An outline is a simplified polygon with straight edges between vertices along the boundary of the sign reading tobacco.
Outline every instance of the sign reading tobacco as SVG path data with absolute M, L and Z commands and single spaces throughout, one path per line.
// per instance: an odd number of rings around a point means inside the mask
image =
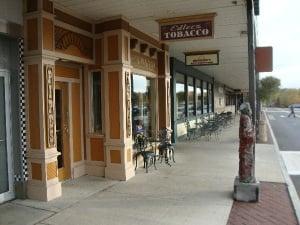
M 180 17 L 174 18 L 162 19 L 158 21 L 160 25 L 160 40 L 163 41 L 179 40 L 200 38 L 212 38 L 214 34 L 214 18 L 216 14 L 212 12 L 212 14 L 199 15 L 195 16 Z

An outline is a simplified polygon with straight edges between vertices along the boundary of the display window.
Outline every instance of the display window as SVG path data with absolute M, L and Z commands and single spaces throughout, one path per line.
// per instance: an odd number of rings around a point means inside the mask
M 153 131 L 155 128 L 155 108 L 154 79 L 150 78 L 140 75 L 136 74 L 132 74 L 132 119 L 133 127 L 132 125 L 133 133 L 134 138 L 138 133 L 142 133 L 149 137 L 152 136 Z

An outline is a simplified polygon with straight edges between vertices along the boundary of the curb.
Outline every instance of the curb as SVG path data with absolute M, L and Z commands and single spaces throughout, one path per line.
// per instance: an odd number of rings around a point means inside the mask
M 276 139 L 265 110 L 263 112 L 265 116 L 266 120 L 273 142 L 274 147 L 277 154 L 277 158 L 278 158 L 281 169 L 281 171 L 285 180 L 287 184 L 288 190 L 292 203 L 295 213 L 298 223 L 299 225 L 300 223 L 300 202 L 299 197 L 297 193 L 294 185 L 289 175 L 282 156 L 280 152 L 280 151 L 277 140 Z

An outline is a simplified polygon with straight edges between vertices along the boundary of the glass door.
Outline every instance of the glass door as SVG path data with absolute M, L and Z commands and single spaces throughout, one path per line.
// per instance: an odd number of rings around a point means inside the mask
M 10 114 L 11 116 L 10 109 L 9 84 L 8 72 L 0 70 L 0 203 L 10 200 L 14 197 L 13 186 L 13 175 L 12 162 L 11 139 L 11 135 Z

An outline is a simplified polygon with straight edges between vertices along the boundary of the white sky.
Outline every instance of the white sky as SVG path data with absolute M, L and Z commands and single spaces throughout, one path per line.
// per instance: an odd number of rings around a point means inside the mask
M 273 46 L 273 72 L 269 73 L 260 73 L 261 77 L 272 76 L 276 77 L 280 79 L 282 88 L 300 88 L 300 0 L 260 0 L 260 14 L 257 18 L 258 22 L 258 46 Z

